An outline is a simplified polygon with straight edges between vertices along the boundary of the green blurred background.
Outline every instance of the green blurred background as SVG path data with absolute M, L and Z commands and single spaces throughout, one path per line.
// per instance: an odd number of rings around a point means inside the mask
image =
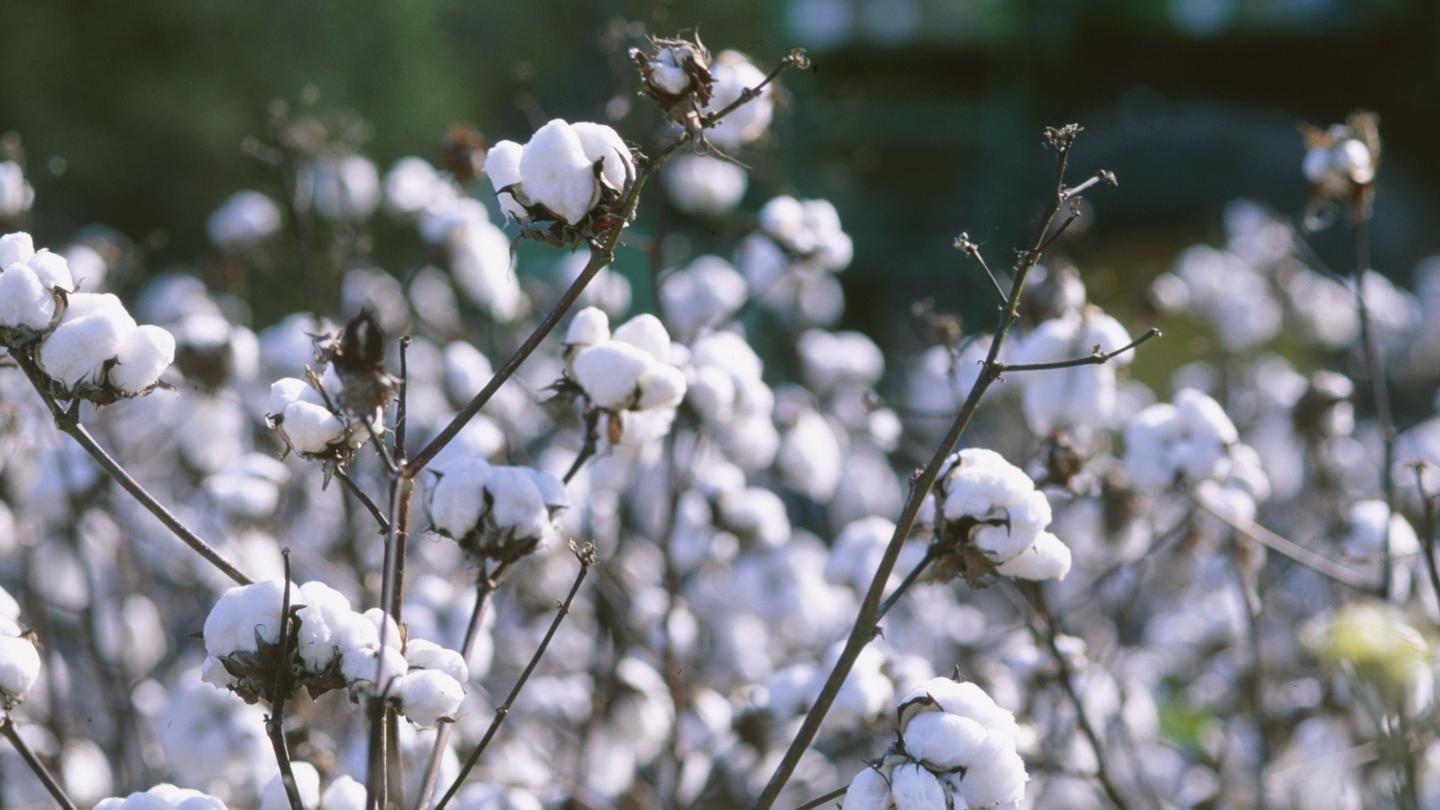
M 720 2 L 423 2 L 256 0 L 0 1 L 6 44 L 0 48 L 0 131 L 20 134 L 38 197 L 31 224 L 41 243 L 62 242 L 81 226 L 102 222 L 148 246 L 147 272 L 202 263 L 205 218 L 222 199 L 243 186 L 275 191 L 274 170 L 244 154 L 244 138 L 263 133 L 268 102 L 318 92 L 321 107 L 358 112 L 372 127 L 365 152 L 384 168 L 404 154 L 435 156 L 448 125 L 464 121 L 493 139 L 523 137 L 546 117 L 606 120 L 609 101 L 633 97 L 634 76 L 623 51 L 642 32 L 668 33 L 696 27 L 712 49 L 738 48 L 768 66 L 796 44 L 810 48 L 816 69 L 784 79 L 789 100 L 770 143 L 742 156 L 753 168 L 749 208 L 780 191 L 832 198 L 856 241 L 856 262 L 843 276 L 851 302 L 845 322 L 883 338 L 910 299 L 929 295 L 945 306 L 975 313 L 982 289 L 949 244 L 964 229 L 1000 264 L 1039 210 L 1052 164 L 1038 137 L 1043 125 L 1079 121 L 1088 128 L 1076 159 L 1077 178 L 1102 166 L 1118 173 L 1121 188 L 1097 194 L 1088 234 L 1069 249 L 1098 299 L 1121 309 L 1139 304 L 1143 283 L 1189 241 L 1218 237 L 1221 205 L 1247 196 L 1293 214 L 1305 203 L 1297 122 L 1330 123 L 1358 105 L 1379 111 L 1386 144 L 1374 239 L 1377 267 L 1407 284 L 1415 261 L 1437 249 L 1440 100 L 1440 4 L 1423 0 L 807 0 Z M 655 144 L 658 116 L 638 103 L 614 125 L 630 140 Z M 1341 266 L 1348 254 L 1344 234 L 1321 234 L 1315 247 Z M 701 235 L 695 246 L 720 249 L 730 235 Z

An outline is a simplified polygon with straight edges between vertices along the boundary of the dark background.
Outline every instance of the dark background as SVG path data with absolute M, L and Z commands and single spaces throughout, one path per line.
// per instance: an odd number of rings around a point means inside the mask
M 467 122 L 494 138 L 523 138 L 546 117 L 604 120 L 607 101 L 633 97 L 634 77 L 623 53 L 641 31 L 668 33 L 697 26 L 711 48 L 739 48 L 766 67 L 795 45 L 809 46 L 816 68 L 784 79 L 788 100 L 770 142 L 742 156 L 753 168 L 748 209 L 780 191 L 832 198 L 857 243 L 856 262 L 843 276 L 850 301 L 845 322 L 883 338 L 906 303 L 922 295 L 976 314 L 976 275 L 949 246 L 957 232 L 968 231 L 1000 265 L 1038 213 L 1053 164 L 1039 137 L 1043 125 L 1079 121 L 1088 128 L 1075 159 L 1076 180 L 1102 166 L 1118 173 L 1121 188 L 1095 194 L 1089 233 L 1069 248 L 1097 299 L 1120 311 L 1138 304 L 1144 283 L 1190 241 L 1220 238 L 1219 210 L 1227 200 L 1249 196 L 1293 216 L 1305 203 L 1297 122 L 1327 124 L 1360 105 L 1380 112 L 1385 145 L 1374 237 L 1375 266 L 1406 284 L 1416 261 L 1440 247 L 1435 126 L 1440 123 L 1440 5 L 1422 0 L 795 0 L 788 2 L 418 2 L 267 0 L 80 2 L 0 2 L 0 131 L 19 134 L 38 199 L 30 224 L 41 244 L 64 243 L 78 227 L 103 222 L 146 246 L 145 272 L 204 267 L 204 217 L 239 187 L 279 188 L 274 171 L 243 152 L 244 138 L 262 133 L 268 103 L 318 92 L 319 107 L 354 112 L 370 123 L 366 153 L 384 169 L 402 154 L 434 156 L 449 124 Z M 658 117 L 638 101 L 615 125 L 630 141 L 655 144 Z M 1343 233 L 1316 236 L 1318 253 L 1343 267 L 1348 253 Z M 728 250 L 735 234 L 694 232 L 694 248 Z M 255 303 L 260 326 L 294 304 L 279 291 L 276 306 Z M 383 265 L 420 262 L 379 254 Z

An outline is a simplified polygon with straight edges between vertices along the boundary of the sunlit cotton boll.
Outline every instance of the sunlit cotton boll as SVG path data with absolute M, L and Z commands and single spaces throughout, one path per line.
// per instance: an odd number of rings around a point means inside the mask
M 223 249 L 257 244 L 277 232 L 282 224 L 282 217 L 278 206 L 267 196 L 257 191 L 243 190 L 227 198 L 207 219 L 206 231 L 211 243 Z
M 476 221 L 458 229 L 450 238 L 450 268 L 457 286 L 473 304 L 500 321 L 510 321 L 524 313 L 526 301 L 515 273 L 509 240 L 501 230 L 487 221 Z
M 383 181 L 384 202 L 387 212 L 397 216 L 414 216 L 428 207 L 448 190 L 448 182 L 424 159 L 411 156 L 399 159 L 386 174 Z
M 181 788 L 168 783 L 162 783 L 142 792 L 132 793 L 125 797 L 114 797 L 103 799 L 94 805 L 94 810 L 226 810 L 227 805 L 219 798 L 197 790 Z M 299 765 L 304 763 L 297 763 L 297 778 Z M 283 807 L 288 808 L 288 801 Z
M 34 201 L 34 189 L 26 179 L 20 165 L 14 161 L 2 161 L 0 165 L 0 218 L 8 219 L 17 217 L 30 209 Z
M 599 202 L 604 190 L 618 192 L 627 187 L 635 172 L 630 150 L 614 130 L 606 126 L 588 122 L 569 123 L 555 118 L 536 131 L 523 147 L 511 141 L 500 141 L 487 154 L 485 166 L 505 213 L 515 218 L 529 220 L 532 207 L 539 206 L 561 221 L 571 225 L 579 224 Z M 594 166 L 603 161 L 598 177 Z
M 748 282 L 726 261 L 716 256 L 706 255 L 697 258 L 684 268 L 666 277 L 659 291 L 666 320 L 681 338 L 693 337 L 727 320 L 742 307 L 748 294 Z
M 759 96 L 731 112 L 713 127 L 706 131 L 707 139 L 724 149 L 734 149 L 757 140 L 767 133 L 774 111 L 772 87 L 767 85 Z M 765 74 L 740 52 L 729 50 L 720 53 L 713 61 L 711 71 L 714 78 L 713 93 L 710 103 L 702 111 L 708 115 L 724 109 L 739 99 L 745 90 L 758 86 L 765 79 Z
M 734 211 L 744 196 L 748 183 L 748 176 L 744 168 L 718 158 L 702 155 L 681 155 L 669 161 L 661 171 L 661 178 L 670 199 L 678 209 L 693 216 L 716 218 Z
M 358 154 L 323 155 L 311 163 L 302 173 L 296 190 L 297 206 L 302 210 L 312 210 L 326 220 L 342 223 L 358 223 L 368 218 L 379 206 L 381 195 L 380 179 L 375 164 Z

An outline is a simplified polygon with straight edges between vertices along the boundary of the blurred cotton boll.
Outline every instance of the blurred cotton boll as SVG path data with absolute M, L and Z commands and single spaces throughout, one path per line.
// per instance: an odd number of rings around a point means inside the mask
M 14 161 L 2 161 L 0 165 L 0 219 L 14 219 L 30 210 L 35 198 L 34 189 L 25 177 L 22 167 Z
M 303 211 L 313 211 L 322 218 L 336 223 L 357 223 L 365 220 L 378 209 L 381 199 L 381 189 L 378 171 L 371 161 L 357 154 L 335 154 L 318 157 L 301 171 L 296 190 L 296 207 Z
M 208 218 L 206 228 L 208 237 L 213 244 L 220 248 L 233 249 L 256 245 L 276 233 L 282 225 L 282 215 L 277 205 L 267 195 L 251 190 L 244 190 L 231 195 Z
M 738 206 L 746 191 L 748 179 L 745 169 L 723 159 L 702 155 L 682 155 L 671 160 L 662 170 L 661 177 L 670 200 L 679 210 L 694 216 L 717 218 L 730 213 Z

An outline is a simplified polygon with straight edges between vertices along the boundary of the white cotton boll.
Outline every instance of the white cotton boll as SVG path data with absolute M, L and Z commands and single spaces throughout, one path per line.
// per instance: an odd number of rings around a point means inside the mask
M 448 189 L 448 184 L 430 163 L 419 157 L 410 156 L 399 159 L 385 175 L 383 182 L 385 207 L 388 212 L 402 216 L 412 216 L 423 210 Z
M 314 161 L 302 177 L 301 187 L 297 190 L 298 202 L 302 209 L 312 207 L 324 219 L 335 222 L 360 222 L 369 217 L 379 205 L 381 194 L 379 173 L 375 165 L 359 154 L 324 157 Z
M 872 339 L 859 332 L 842 332 L 832 333 L 812 328 L 802 333 L 797 343 L 797 349 L 800 355 L 806 380 L 811 387 L 821 391 L 828 391 L 843 385 L 871 386 L 878 382 L 884 370 L 884 355 Z
M 736 109 L 707 131 L 707 138 L 723 149 L 732 149 L 757 140 L 765 135 L 773 116 L 774 108 L 772 86 L 766 86 L 758 97 Z M 740 52 L 728 50 L 719 54 L 712 63 L 711 72 L 714 79 L 712 97 L 702 112 L 708 114 L 718 112 L 738 100 L 746 89 L 758 86 L 766 76 Z
M 810 251 L 814 246 L 805 224 L 805 210 L 800 201 L 788 195 L 781 195 L 770 200 L 762 207 L 758 215 L 759 226 L 778 241 L 802 254 Z
M 14 218 L 30 209 L 34 200 L 34 188 L 25 178 L 22 167 L 16 161 L 2 161 L 0 165 L 0 218 Z
M 648 371 L 640 376 L 636 382 L 639 389 L 638 407 L 643 410 L 675 408 L 683 400 L 686 390 L 686 382 L 683 372 L 672 366 L 654 363 Z
M 35 252 L 32 236 L 26 232 L 13 232 L 0 237 L 0 269 L 6 268 L 17 263 L 26 263 L 34 256 Z
M 603 159 L 602 178 L 613 190 L 622 191 L 634 176 L 633 159 L 629 148 L 614 129 L 604 125 L 590 122 L 578 122 L 570 126 L 579 141 L 586 158 L 592 163 Z
M 610 339 L 609 319 L 605 312 L 595 307 L 588 307 L 576 313 L 567 330 L 564 342 L 567 346 L 585 347 L 600 344 Z
M 612 336 L 612 340 L 633 345 L 647 352 L 658 364 L 670 362 L 671 342 L 669 335 L 661 321 L 652 314 L 645 313 L 634 317 L 616 329 Z
M 531 475 L 523 468 L 507 466 L 493 467 L 486 483 L 486 489 L 493 502 L 490 518 L 503 532 L 512 532 L 518 538 L 536 538 L 542 536 L 549 521 L 549 514 L 540 491 Z
M 836 491 L 842 470 L 842 451 L 834 431 L 822 415 L 814 411 L 805 411 L 783 436 L 777 459 L 777 463 L 788 484 L 819 502 L 826 502 Z
M 916 685 L 898 701 L 903 717 L 905 707 L 915 701 L 933 701 L 941 711 L 977 721 L 993 735 L 998 733 L 1012 739 L 1018 728 L 1011 713 L 1003 709 L 976 684 L 969 682 L 960 682 L 947 678 L 937 677 Z M 902 733 L 909 726 L 902 726 Z
M 107 755 L 93 740 L 83 738 L 68 741 L 61 752 L 59 773 L 72 799 L 81 805 L 95 802 L 113 790 L 113 777 Z M 224 810 L 224 804 L 213 804 L 220 810 Z
M 459 288 L 473 304 L 485 310 L 497 320 L 508 321 L 518 317 L 525 309 L 525 298 L 515 274 L 509 240 L 499 228 L 487 221 L 470 222 L 452 235 L 450 249 L 450 269 Z
M 522 220 L 526 218 L 525 206 L 514 195 L 523 193 L 521 186 L 521 158 L 523 154 L 523 146 L 513 141 L 503 140 L 498 142 L 487 152 L 484 165 L 484 171 L 489 178 L 496 193 L 500 207 L 507 217 Z M 511 191 L 503 191 L 509 187 Z
M 876 768 L 866 767 L 856 774 L 849 784 L 841 802 L 841 810 L 887 810 L 890 806 L 890 784 Z
M 323 810 L 366 810 L 367 804 L 367 790 L 365 785 L 350 776 L 346 775 L 337 778 L 327 787 L 321 797 L 320 806 Z
M 987 735 L 987 729 L 974 719 L 941 712 L 926 712 L 913 717 L 906 726 L 903 736 L 906 751 L 911 757 L 939 770 L 951 770 L 961 767 L 969 767 L 976 762 L 976 758 Z
M 524 193 L 533 203 L 540 204 L 569 224 L 577 224 L 597 203 L 600 190 L 593 173 L 593 161 L 587 157 L 579 137 L 568 123 L 560 119 L 554 119 L 535 132 L 523 148 L 519 165 Z
M 405 657 L 412 668 L 420 669 L 435 670 L 445 674 L 460 684 L 466 683 L 469 678 L 468 668 L 464 659 L 458 651 L 447 649 L 429 640 L 411 638 L 406 644 Z
M 115 357 L 123 345 L 126 337 L 138 327 L 114 295 L 106 294 L 79 294 L 70 295 L 70 303 L 57 328 L 47 337 L 40 350 L 40 364 L 47 374 L 72 388 L 81 383 L 99 383 L 105 363 Z
M 970 808 L 987 808 L 1023 800 L 1028 777 L 1023 761 L 1015 750 L 1013 741 L 991 735 L 985 742 L 976 756 L 975 763 L 966 773 L 960 787 L 960 794 Z
M 948 792 L 937 778 L 921 765 L 908 763 L 897 766 L 891 774 L 891 791 L 893 804 L 896 810 L 947 810 L 949 804 L 947 800 Z
M 660 174 L 670 199 L 677 208 L 690 215 L 705 217 L 721 217 L 733 211 L 744 196 L 748 183 L 748 176 L 745 169 L 728 161 L 704 155 L 680 155 L 668 162 Z
M 687 394 L 689 405 L 705 420 L 722 423 L 729 422 L 733 413 L 737 391 L 734 377 L 723 369 L 715 366 L 705 366 L 693 370 L 693 378 L 687 381 Z
M 717 500 L 717 509 L 720 522 L 728 529 L 744 537 L 752 539 L 762 546 L 776 547 L 784 544 L 789 538 L 791 528 L 784 502 L 774 493 L 764 489 L 752 487 L 736 491 L 722 493 Z
M 581 350 L 574 358 L 573 369 L 575 378 L 590 399 L 601 407 L 618 410 L 627 408 L 635 400 L 639 378 L 654 364 L 653 357 L 644 350 L 628 343 L 613 340 Z
M 0 635 L 20 635 L 21 629 L 19 624 L 20 608 L 13 596 L 1 586 L 0 588 Z M 9 510 L 0 503 L 0 513 L 4 514 L 8 520 L 13 521 L 13 517 L 9 517 Z
M 445 182 L 434 199 L 418 214 L 417 229 L 422 239 L 430 244 L 443 244 L 461 229 L 479 223 L 489 223 L 489 213 L 484 204 Z
M 319 672 L 328 668 L 335 658 L 339 641 L 337 637 L 338 630 L 353 612 L 348 599 L 341 593 L 318 581 L 310 581 L 300 586 L 298 595 L 292 599 L 293 605 L 305 605 L 297 614 L 301 624 L 294 640 L 296 652 L 311 671 Z
M 206 232 L 211 242 L 218 247 L 227 248 L 258 243 L 277 232 L 281 225 L 282 216 L 279 208 L 269 197 L 257 191 L 243 190 L 227 198 L 207 219 Z
M 306 402 L 316 405 L 323 405 L 323 397 L 306 381 L 292 376 L 275 381 L 270 387 L 268 411 L 271 415 L 282 415 L 287 407 L 294 402 Z
M 1204 431 L 1217 442 L 1225 444 L 1232 444 L 1238 441 L 1238 432 L 1233 423 L 1218 402 L 1202 392 L 1194 389 L 1184 389 L 1177 392 L 1173 400 L 1175 406 L 1181 419 L 1188 423 L 1192 432 Z
M 442 719 L 453 718 L 464 698 L 464 692 L 460 684 L 453 678 L 441 671 L 424 669 L 410 672 L 400 679 L 396 688 L 400 701 L 400 712 L 422 729 L 433 727 Z
M 42 285 L 48 288 L 61 288 L 67 290 L 73 290 L 75 286 L 71 271 L 67 260 L 64 256 L 52 252 L 47 249 L 42 249 L 34 254 L 26 263 L 35 273 Z
M 213 658 L 222 657 L 234 652 L 253 652 L 257 650 L 257 640 L 274 644 L 278 638 L 283 597 L 282 586 L 279 580 L 265 580 L 246 586 L 236 586 L 227 590 L 213 606 L 205 621 L 203 634 L 207 654 Z
M 1070 549 L 1051 532 L 1040 532 L 1032 546 L 998 565 L 998 571 L 1001 575 L 1028 580 L 1062 580 L 1068 575 L 1072 561 Z
M 22 701 L 38 678 L 41 664 L 40 657 L 33 643 L 22 637 L 0 636 L 0 692 L 4 693 L 2 702 L 8 705 Z
M 291 768 L 299 798 L 303 807 L 320 807 L 321 796 L 319 773 L 313 765 L 302 761 L 292 761 Z M 260 810 L 289 810 L 290 804 L 281 775 L 277 772 L 265 785 L 261 793 Z
M 745 278 L 726 261 L 716 256 L 698 257 L 686 267 L 665 279 L 660 294 L 666 319 L 681 336 L 693 336 L 728 319 L 743 306 L 749 291 Z
M 109 370 L 109 381 L 126 392 L 138 393 L 158 382 L 160 377 L 173 361 L 175 350 L 175 339 L 169 332 L 161 327 L 147 324 L 139 326 L 126 337 L 117 355 L 117 363 Z
M 437 528 L 455 538 L 462 538 L 476 527 L 485 507 L 482 493 L 490 477 L 492 466 L 480 459 L 470 459 L 450 466 L 433 489 L 430 506 L 431 518 Z
M 224 801 L 215 796 L 201 794 L 185 798 L 174 805 L 175 810 L 228 810 Z
M 291 444 L 299 453 L 320 454 L 343 438 L 345 430 L 343 423 L 324 406 L 305 401 L 295 401 L 288 405 L 283 412 L 282 427 Z
M 22 264 L 12 264 L 8 269 L 0 273 L 0 328 L 13 328 L 20 327 L 38 331 L 47 328 L 53 318 L 55 310 L 54 296 L 44 285 L 29 266 Z

